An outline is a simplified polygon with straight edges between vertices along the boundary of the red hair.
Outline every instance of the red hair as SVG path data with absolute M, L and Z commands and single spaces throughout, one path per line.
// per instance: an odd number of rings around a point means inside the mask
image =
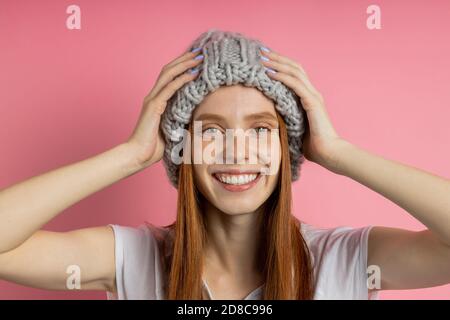
M 265 284 L 262 299 L 312 299 L 314 290 L 313 274 L 309 249 L 301 233 L 301 223 L 292 213 L 291 173 L 288 141 L 285 123 L 281 116 L 277 112 L 281 146 L 281 159 L 280 172 L 277 187 L 266 202 L 266 210 L 262 217 L 261 234 L 265 235 L 260 249 L 261 255 L 261 270 L 265 278 Z M 176 221 L 168 227 L 174 232 L 170 258 L 166 269 L 169 274 L 166 285 L 166 299 L 202 299 L 203 250 L 206 240 L 206 231 L 204 218 L 199 207 L 198 199 L 200 195 L 194 184 L 193 171 L 192 165 L 183 163 L 180 168 L 179 175 L 177 210 Z

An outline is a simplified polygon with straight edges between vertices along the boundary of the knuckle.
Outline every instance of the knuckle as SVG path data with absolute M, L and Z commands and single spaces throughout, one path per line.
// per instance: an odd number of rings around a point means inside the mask
M 185 66 L 193 66 L 197 65 L 200 60 L 194 60 L 190 59 L 192 60 L 188 60 L 185 62 Z
M 300 70 L 296 70 L 295 75 L 298 79 L 299 77 L 300 82 L 301 80 L 303 84 L 304 81 L 303 80 L 303 75 Z

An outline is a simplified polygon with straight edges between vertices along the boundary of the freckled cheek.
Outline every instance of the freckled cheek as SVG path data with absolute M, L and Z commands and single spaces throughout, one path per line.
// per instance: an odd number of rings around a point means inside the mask
M 281 148 L 279 139 L 269 137 L 265 140 L 261 140 L 261 138 L 258 142 L 258 153 L 260 157 L 264 160 L 264 163 L 276 163 L 280 161 L 280 158 Z

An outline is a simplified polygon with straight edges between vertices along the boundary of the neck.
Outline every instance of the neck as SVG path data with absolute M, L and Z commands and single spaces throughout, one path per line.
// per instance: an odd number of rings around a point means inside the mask
M 261 243 L 262 239 L 260 230 L 263 212 L 264 212 L 262 207 L 253 212 L 238 214 L 226 214 L 207 202 L 203 209 L 206 223 L 207 241 L 205 247 L 205 263 L 211 271 L 216 272 L 225 273 L 239 278 L 246 277 L 250 274 L 254 274 L 261 271 L 259 256 Z

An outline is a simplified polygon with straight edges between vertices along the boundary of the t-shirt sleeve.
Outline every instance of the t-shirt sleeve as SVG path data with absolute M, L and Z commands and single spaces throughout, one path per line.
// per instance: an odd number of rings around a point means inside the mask
M 374 226 L 368 226 L 356 228 L 344 226 L 326 229 L 317 229 L 309 231 L 310 246 L 313 256 L 314 270 L 316 278 L 316 299 L 370 299 L 377 297 L 369 294 L 367 282 L 367 273 L 368 239 L 370 230 Z
M 110 224 L 109 226 L 113 229 L 115 240 L 115 255 L 116 285 L 117 291 L 114 293 L 107 291 L 107 299 L 114 300 L 116 299 L 121 300 L 130 299 L 134 300 L 147 299 L 156 299 L 155 294 L 157 284 L 157 274 L 159 270 L 155 256 L 157 248 L 155 240 L 148 228 L 143 225 L 137 228 Z

